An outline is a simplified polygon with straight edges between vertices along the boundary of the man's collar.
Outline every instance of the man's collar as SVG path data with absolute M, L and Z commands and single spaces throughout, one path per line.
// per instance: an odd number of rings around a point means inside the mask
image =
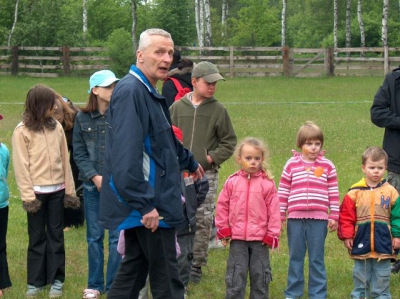
M 152 86 L 146 77 L 139 68 L 138 69 L 135 65 L 131 65 L 129 73 L 131 74 L 140 80 L 147 88 L 150 92 L 154 94 L 158 94 L 157 90 Z

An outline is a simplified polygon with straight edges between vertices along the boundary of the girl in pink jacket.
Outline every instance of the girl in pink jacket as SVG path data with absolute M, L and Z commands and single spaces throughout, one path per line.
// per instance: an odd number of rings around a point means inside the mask
M 230 240 L 230 251 L 227 263 L 226 284 L 226 299 L 233 298 L 244 298 L 248 271 L 250 274 L 250 299 L 268 298 L 268 289 L 271 278 L 271 273 L 268 248 L 276 248 L 278 244 L 281 228 L 278 197 L 276 188 L 271 174 L 267 169 L 266 158 L 267 152 L 263 142 L 255 138 L 247 137 L 237 147 L 235 154 L 236 161 L 241 165 L 241 170 L 231 175 L 226 181 L 218 199 L 215 220 L 218 236 L 225 247 Z

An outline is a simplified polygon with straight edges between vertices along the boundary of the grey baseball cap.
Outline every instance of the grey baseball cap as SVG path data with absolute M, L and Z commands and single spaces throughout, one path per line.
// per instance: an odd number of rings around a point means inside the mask
M 219 73 L 219 71 L 217 67 L 213 64 L 209 62 L 205 61 L 204 61 L 195 65 L 192 71 L 192 77 L 195 78 L 203 78 L 206 82 L 211 83 L 221 80 L 225 80 Z

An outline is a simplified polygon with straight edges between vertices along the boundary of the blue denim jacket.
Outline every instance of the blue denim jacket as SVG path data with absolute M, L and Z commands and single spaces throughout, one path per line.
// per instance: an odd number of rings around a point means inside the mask
M 106 121 L 106 116 L 97 111 L 96 112 L 88 113 L 81 111 L 76 115 L 73 133 L 73 157 L 79 169 L 79 180 L 84 181 L 88 181 L 95 175 L 102 175 L 103 171 L 104 163 L 105 139 Z

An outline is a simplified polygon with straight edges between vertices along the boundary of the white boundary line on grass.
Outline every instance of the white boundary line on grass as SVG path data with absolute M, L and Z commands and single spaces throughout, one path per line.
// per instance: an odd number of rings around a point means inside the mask
M 370 100 L 372 101 L 363 100 L 365 101 L 342 101 L 316 102 L 307 102 L 303 101 L 299 102 L 222 102 L 222 104 L 227 105 L 284 105 L 305 104 L 311 105 L 316 104 L 350 104 L 371 103 L 374 101 Z M 3 102 L 5 103 L 0 103 L 0 105 L 22 105 L 25 103 L 21 102 L 16 102 L 18 103 L 10 102 Z M 74 102 L 74 104 L 81 105 L 83 105 L 87 103 L 85 102 Z

